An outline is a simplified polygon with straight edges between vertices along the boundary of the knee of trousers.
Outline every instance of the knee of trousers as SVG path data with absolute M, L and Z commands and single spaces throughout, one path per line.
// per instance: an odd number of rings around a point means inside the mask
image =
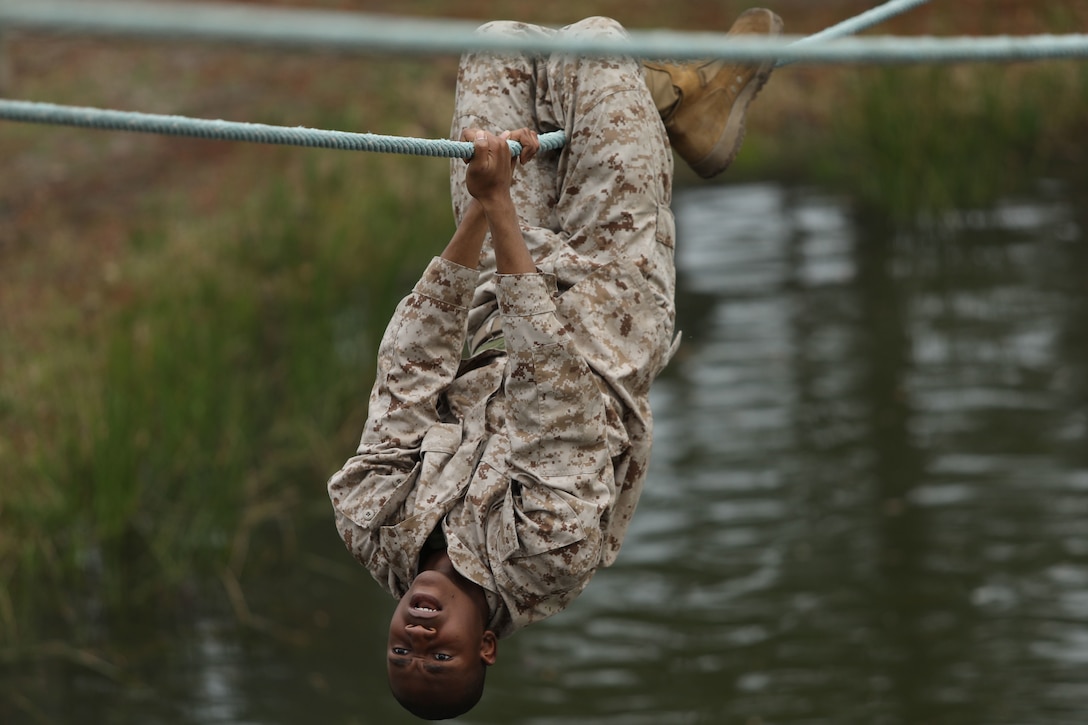
M 612 18 L 603 16 L 591 16 L 563 28 L 563 33 L 577 36 L 594 37 L 607 37 L 626 38 L 630 35 L 621 23 Z
M 507 36 L 522 35 L 530 31 L 532 27 L 524 22 L 501 20 L 490 21 L 479 26 L 476 30 L 476 34 L 487 35 L 494 35 Z

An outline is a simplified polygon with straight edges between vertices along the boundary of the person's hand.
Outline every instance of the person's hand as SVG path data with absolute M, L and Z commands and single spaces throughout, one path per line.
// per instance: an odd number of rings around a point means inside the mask
M 474 146 L 474 156 L 466 162 L 469 166 L 466 176 L 466 188 L 473 197 L 483 203 L 502 196 L 508 197 L 516 162 L 511 155 L 507 140 L 514 140 L 522 145 L 522 152 L 516 159 L 522 163 L 526 163 L 534 158 L 541 146 L 536 131 L 526 128 L 513 131 L 507 131 L 497 136 L 481 129 L 465 129 L 462 133 L 462 140 L 472 142 Z
M 522 128 L 508 132 L 505 137 L 509 140 L 515 141 L 521 144 L 522 150 L 518 158 L 522 165 L 526 164 L 536 156 L 540 148 L 540 143 L 538 135 L 536 131 L 528 128 Z
M 481 129 L 465 129 L 462 134 L 462 140 L 472 142 L 474 146 L 474 155 L 467 161 L 468 167 L 465 180 L 466 188 L 470 195 L 485 205 L 490 201 L 504 197 L 509 199 L 509 190 L 511 183 L 514 164 L 506 139 Z

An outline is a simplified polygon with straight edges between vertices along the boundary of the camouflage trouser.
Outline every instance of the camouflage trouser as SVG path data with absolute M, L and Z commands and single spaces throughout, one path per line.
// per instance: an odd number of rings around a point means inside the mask
M 629 260 L 646 279 L 670 329 L 673 321 L 674 269 L 673 265 L 674 223 L 670 209 L 673 162 L 665 130 L 643 79 L 640 63 L 631 58 L 581 58 L 564 55 L 536 56 L 521 54 L 469 53 L 463 57 L 459 71 L 451 137 L 459 140 L 462 129 L 476 127 L 494 132 L 529 127 L 542 133 L 563 128 L 569 141 L 561 151 L 541 153 L 534 161 L 518 170 L 512 193 L 527 243 L 541 271 L 556 275 L 559 292 L 571 287 L 601 266 L 622 257 Z M 556 30 L 514 22 L 494 22 L 483 26 L 479 32 L 523 36 L 558 33 L 580 35 L 626 37 L 624 29 L 614 20 L 596 17 Z M 488 314 L 493 294 L 494 259 L 487 245 L 481 267 L 483 273 L 470 322 L 470 335 Z M 455 159 L 451 166 L 451 189 L 455 216 L 459 222 L 470 199 L 464 186 L 465 163 Z

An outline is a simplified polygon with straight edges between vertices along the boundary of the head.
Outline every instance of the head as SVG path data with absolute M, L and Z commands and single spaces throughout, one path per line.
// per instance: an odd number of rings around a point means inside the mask
M 399 703 L 416 716 L 431 720 L 453 718 L 471 709 L 481 697 L 487 668 L 497 659 L 497 637 L 487 627 L 488 609 L 482 589 L 454 573 L 426 570 L 419 574 L 394 611 L 390 624 L 387 652 L 387 667 L 390 689 Z

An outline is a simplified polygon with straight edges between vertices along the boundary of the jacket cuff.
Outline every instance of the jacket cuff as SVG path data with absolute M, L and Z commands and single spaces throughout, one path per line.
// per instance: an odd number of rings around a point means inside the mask
M 457 307 L 468 308 L 471 304 L 479 278 L 479 272 L 475 269 L 470 269 L 440 257 L 434 257 L 414 287 L 414 293 Z
M 555 278 L 551 274 L 535 273 L 537 274 L 499 275 L 497 296 L 508 353 L 513 354 L 545 346 L 556 345 L 564 338 L 565 333 L 555 316 L 555 303 L 553 297 Z
M 497 297 L 501 314 L 505 316 L 526 317 L 553 312 L 555 308 L 553 297 L 556 290 L 556 283 L 553 275 L 542 273 L 520 274 L 497 275 L 498 291 Z

